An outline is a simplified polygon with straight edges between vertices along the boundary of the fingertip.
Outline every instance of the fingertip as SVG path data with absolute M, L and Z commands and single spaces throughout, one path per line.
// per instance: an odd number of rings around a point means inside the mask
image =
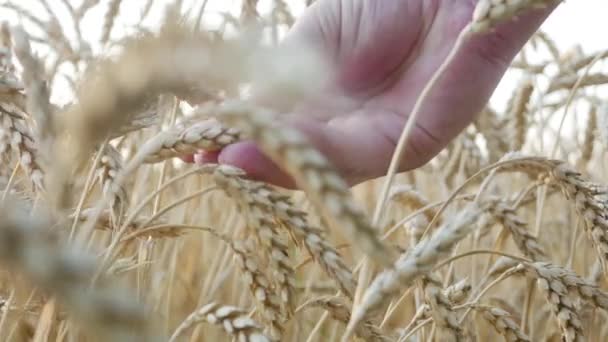
M 251 179 L 270 183 L 282 187 L 291 189 L 295 188 L 295 183 L 291 177 L 282 170 L 270 159 L 263 154 L 253 142 L 239 142 L 225 147 L 219 154 L 218 159 L 219 164 L 231 165 L 243 169 Z

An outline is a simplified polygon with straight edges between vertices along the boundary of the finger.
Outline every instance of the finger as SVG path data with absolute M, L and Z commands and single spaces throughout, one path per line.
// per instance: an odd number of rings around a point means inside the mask
M 193 162 L 199 165 L 202 165 L 214 163 L 218 163 L 218 159 L 220 152 L 221 151 L 199 151 L 199 152 L 193 155 Z
M 476 34 L 465 40 L 446 71 L 436 84 L 424 105 L 418 124 L 442 140 L 442 145 L 446 144 L 461 131 L 483 109 L 514 57 L 551 12 L 553 8 L 534 10 L 514 20 L 500 24 L 494 31 L 483 34 Z M 436 22 L 445 24 L 437 29 L 449 32 L 458 32 L 461 30 L 444 26 L 467 24 L 450 22 L 449 18 L 457 9 L 447 8 L 439 14 Z
M 397 114 L 381 113 L 368 113 L 362 112 L 347 118 L 338 118 L 328 124 L 321 122 L 307 120 L 293 116 L 286 120 L 290 126 L 303 133 L 310 143 L 326 157 L 330 163 L 337 171 L 351 186 L 366 180 L 384 175 L 390 161 L 394 147 L 394 141 L 390 139 L 390 131 L 403 126 L 403 118 Z M 283 169 L 266 157 L 260 149 L 252 142 L 244 142 L 227 146 L 220 154 L 219 159 L 220 164 L 229 164 L 244 169 L 251 178 L 289 188 L 295 188 L 295 182 Z M 405 152 L 405 161 L 408 165 L 419 166 L 425 161 L 425 155 L 416 147 L 429 144 L 428 138 L 416 129 Z
M 250 141 L 245 141 L 226 146 L 220 153 L 218 159 L 218 163 L 234 166 L 242 169 L 246 172 L 248 177 L 254 180 L 262 181 L 286 188 L 295 190 L 296 186 L 294 180 L 285 172 L 274 163 L 270 158 L 266 157 L 256 145 Z

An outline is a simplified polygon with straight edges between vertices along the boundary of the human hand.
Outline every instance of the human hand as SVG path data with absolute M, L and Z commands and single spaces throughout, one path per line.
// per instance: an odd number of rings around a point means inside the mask
M 449 54 L 460 32 L 470 20 L 477 0 L 319 0 L 300 18 L 286 39 L 290 41 L 311 44 L 323 52 L 330 61 L 335 73 L 331 86 L 322 99 L 302 106 L 286 117 L 285 122 L 303 132 L 314 146 L 327 157 L 351 185 L 385 174 L 401 132 L 416 100 L 427 82 Z M 485 105 L 513 58 L 549 13 L 548 9 L 532 11 L 517 20 L 502 24 L 493 32 L 468 38 L 428 96 L 408 141 L 400 167 L 401 171 L 419 167 L 431 159 L 471 122 Z M 252 178 L 285 187 L 294 187 L 294 181 L 270 160 L 251 142 L 246 141 L 227 146 L 221 152 L 197 154 L 194 159 L 200 162 L 216 162 L 242 167 Z

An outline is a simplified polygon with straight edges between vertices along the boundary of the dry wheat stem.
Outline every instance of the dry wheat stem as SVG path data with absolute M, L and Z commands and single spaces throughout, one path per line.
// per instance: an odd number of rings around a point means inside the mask
M 102 27 L 102 32 L 101 41 L 104 45 L 109 41 L 112 30 L 114 26 L 115 20 L 118 15 L 122 0 L 111 0 L 108 4 L 107 11 L 104 18 L 104 23 Z

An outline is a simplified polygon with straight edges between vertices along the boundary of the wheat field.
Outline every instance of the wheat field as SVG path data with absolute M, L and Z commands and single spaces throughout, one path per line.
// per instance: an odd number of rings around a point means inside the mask
M 238 1 L 238 15 L 220 12 L 212 26 L 203 19 L 209 1 L 141 1 L 141 11 L 124 13 L 124 0 L 35 0 L 38 13 L 18 0 L 1 1 L 0 8 L 18 17 L 20 25 L 1 24 L 0 41 L 0 340 L 5 341 L 600 341 L 607 341 L 608 282 L 608 194 L 605 159 L 608 148 L 608 99 L 603 88 L 608 81 L 607 51 L 588 53 L 580 49 L 562 50 L 547 33 L 537 31 L 513 62 L 507 74 L 518 79 L 505 108 L 488 105 L 475 121 L 432 161 L 418 169 L 366 182 L 351 189 L 325 158 L 299 131 L 274 125 L 280 109 L 253 101 L 248 89 L 257 86 L 286 106 L 305 97 L 323 76 L 325 64 L 314 51 L 294 45 L 287 52 L 278 42 L 298 16 L 291 4 L 278 0 L 262 9 L 257 0 Z M 250 179 L 243 170 L 226 165 L 185 163 L 181 158 L 201 150 L 213 152 L 242 139 L 250 139 L 294 178 L 301 191 L 290 191 Z M 529 10 L 559 2 L 546 0 L 480 0 L 462 38 L 483 34 Z M 92 10 L 104 15 L 100 36 L 88 36 L 81 24 Z M 126 16 L 130 27 L 115 27 Z M 57 5 L 70 16 L 58 18 Z M 151 13 L 161 13 L 160 20 L 150 21 Z M 440 67 L 425 89 L 444 71 Z M 415 106 L 409 118 L 416 118 L 419 107 Z M 313 1 L 301 0 L 299 6 L 310 6 Z

